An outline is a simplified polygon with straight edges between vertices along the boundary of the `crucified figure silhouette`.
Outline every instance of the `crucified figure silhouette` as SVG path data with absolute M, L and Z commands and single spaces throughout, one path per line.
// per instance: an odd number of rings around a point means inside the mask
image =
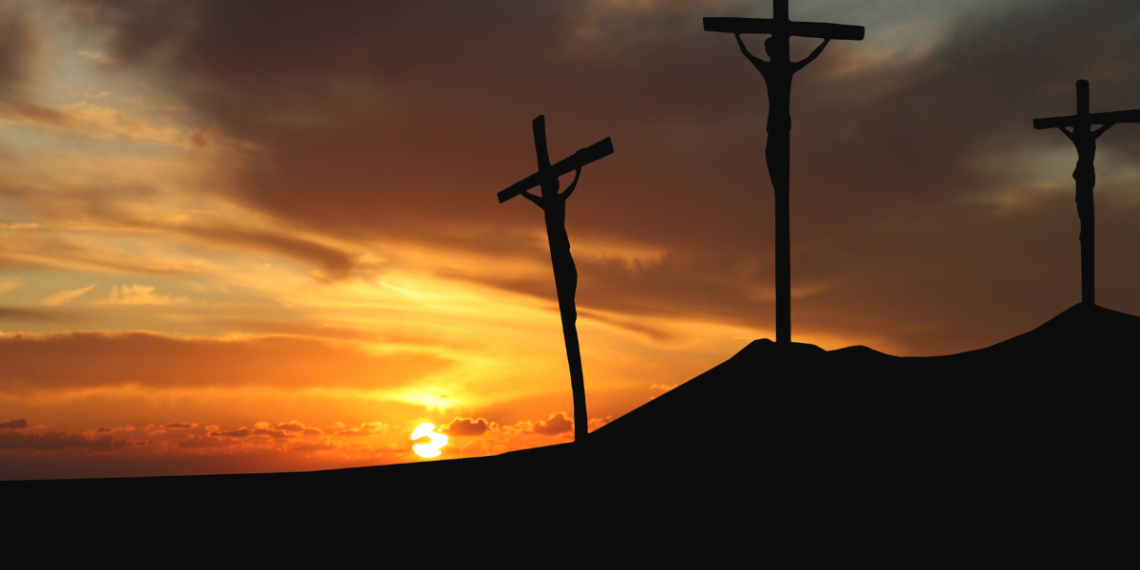
M 741 51 L 762 75 L 767 86 L 769 101 L 768 121 L 767 125 L 768 139 L 766 150 L 766 160 L 771 180 L 778 196 L 782 191 L 785 201 L 789 189 L 790 133 L 791 127 L 790 104 L 792 76 L 816 59 L 830 42 L 830 38 L 826 38 L 807 58 L 795 63 L 790 61 L 788 38 L 769 37 L 764 43 L 765 49 L 770 59 L 766 61 L 751 54 L 741 38 L 739 33 L 735 33 L 735 37 Z
M 1112 127 L 1114 123 L 1103 124 L 1099 129 L 1082 132 L 1062 127 L 1056 127 L 1066 135 L 1074 145 L 1078 153 L 1078 161 L 1072 176 L 1076 183 L 1076 194 L 1075 199 L 1079 219 L 1082 223 L 1079 239 L 1085 240 L 1085 222 L 1092 217 L 1093 205 L 1093 190 L 1096 182 L 1094 165 L 1096 149 L 1096 140 L 1106 131 Z
M 557 296 L 562 313 L 563 326 L 573 328 L 576 321 L 575 295 L 578 277 L 570 250 L 570 245 L 565 226 L 565 203 L 576 187 L 581 173 L 581 166 L 577 166 L 574 179 L 564 192 L 559 193 L 560 182 L 553 177 L 540 185 L 541 195 L 537 196 L 525 190 L 520 194 L 543 209 L 555 279 Z
M 764 77 L 769 99 L 767 130 L 768 136 L 765 154 L 767 166 L 775 194 L 775 244 L 776 342 L 783 344 L 791 342 L 789 194 L 790 186 L 790 133 L 791 127 L 790 104 L 793 75 L 815 60 L 833 39 L 858 41 L 864 38 L 864 28 L 856 26 L 791 21 L 788 16 L 788 0 L 774 0 L 772 19 L 712 17 L 704 19 L 704 29 L 708 31 L 734 34 L 740 50 Z M 824 40 L 808 57 L 796 63 L 790 60 L 790 37 L 818 38 Z M 742 33 L 770 35 L 764 43 L 769 59 L 765 60 L 752 55 L 740 37 Z

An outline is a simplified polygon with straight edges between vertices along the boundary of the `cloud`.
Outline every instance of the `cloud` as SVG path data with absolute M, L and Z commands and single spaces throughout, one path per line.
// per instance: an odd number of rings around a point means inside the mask
M 597 311 L 581 310 L 578 315 L 584 318 L 589 318 L 643 335 L 656 342 L 662 343 L 666 343 L 677 340 L 681 335 L 659 328 L 639 323 L 631 319 L 616 319 Z
M 286 432 L 304 432 L 306 428 L 305 424 L 294 420 L 286 423 L 279 423 L 276 427 L 276 429 Z
M 529 145 L 525 117 L 521 137 L 502 120 L 549 98 L 561 111 L 570 111 L 570 84 L 603 84 L 602 91 L 626 102 L 641 94 L 638 110 L 662 107 L 660 94 L 677 85 L 679 75 L 656 67 L 635 75 L 608 56 L 583 62 L 573 53 L 576 10 L 554 10 L 538 4 L 521 11 L 490 4 L 456 7 L 430 3 L 412 9 L 352 2 L 315 13 L 301 2 L 274 2 L 274 21 L 262 22 L 263 9 L 206 2 L 187 8 L 195 17 L 173 20 L 152 15 L 152 8 L 107 7 L 91 20 L 115 30 L 116 54 L 131 64 L 149 69 L 155 53 L 170 54 L 168 81 L 232 136 L 247 138 L 270 150 L 265 168 L 256 168 L 236 189 L 242 198 L 306 227 L 361 242 L 376 236 L 413 236 L 415 241 L 497 257 L 503 249 L 517 254 L 532 247 L 501 238 L 504 231 L 541 222 L 494 206 L 466 188 L 502 185 L 502 175 L 489 173 L 484 165 L 508 162 L 498 150 L 507 137 Z M 755 322 L 755 314 L 738 309 L 748 299 L 734 275 L 725 276 L 709 301 L 676 303 L 679 297 L 698 297 L 710 285 L 705 268 L 680 266 L 664 254 L 693 236 L 661 236 L 658 227 L 689 228 L 692 224 L 662 223 L 616 213 L 599 219 L 593 208 L 576 214 L 582 262 L 609 268 L 605 274 L 591 271 L 582 284 L 582 303 L 597 303 L 598 292 L 619 293 L 606 305 L 626 314 L 648 308 L 670 315 L 681 305 L 693 313 L 710 304 L 719 317 Z M 203 238 L 270 248 L 311 261 L 329 278 L 338 279 L 356 270 L 352 255 L 318 243 L 291 243 L 274 237 L 203 228 L 192 230 Z M 606 116 L 586 121 L 575 115 L 562 121 L 565 139 L 585 139 L 584 125 L 604 124 L 617 112 L 619 135 L 629 141 L 631 124 L 624 111 L 609 103 L 598 106 Z M 628 319 L 609 318 L 610 322 L 659 342 L 676 341 L 675 333 Z M 496 231 L 463 232 L 462 238 L 447 235 L 456 224 L 470 227 L 474 211 L 482 218 L 494 211 Z M 621 25 L 669 26 L 693 16 L 671 9 L 667 16 L 643 15 Z M 554 80 L 524 100 L 502 95 L 535 89 L 531 69 L 555 65 Z M 410 30 L 422 22 L 436 22 L 440 41 L 427 46 Z M 386 88 L 396 90 L 386 105 L 352 104 Z M 619 230 L 602 239 L 588 239 L 615 218 L 624 219 Z M 700 54 L 713 51 L 703 34 L 678 39 L 686 49 L 701 40 Z M 305 50 L 276 41 L 291 34 L 305 36 Z M 275 84 L 306 85 L 283 99 Z M 477 118 L 464 116 L 460 110 L 474 106 L 492 111 Z M 479 21 L 482 33 L 474 35 L 461 21 Z M 630 275 L 656 268 L 631 288 Z M 654 37 L 641 50 L 641 56 L 661 47 Z M 537 286 L 521 284 L 531 292 L 549 289 L 548 278 Z M 479 82 L 464 81 L 472 69 L 481 69 Z M 692 227 L 692 235 L 714 235 L 708 227 Z M 678 182 L 668 182 L 666 193 L 679 194 Z M 505 286 L 492 270 L 488 283 Z M 680 278 L 681 286 L 652 286 Z M 432 192 L 411 192 L 420 187 L 440 189 Z M 630 228 L 625 219 L 651 231 Z M 627 153 L 643 145 L 628 142 Z M 608 196 L 611 190 L 600 186 L 595 191 Z M 463 52 L 463 63 L 448 56 Z M 463 101 L 439 100 L 449 94 Z M 639 156 L 641 163 L 661 160 Z M 721 57 L 715 67 L 729 67 Z M 436 192 L 450 197 L 437 201 Z
M 225 245 L 237 246 L 276 253 L 294 258 L 317 266 L 319 275 L 326 280 L 338 280 L 343 279 L 362 268 L 350 255 L 338 249 L 309 240 L 267 232 L 262 232 L 245 229 L 217 227 L 204 227 L 182 226 L 175 229 L 198 239 Z
M 172 422 L 161 425 L 163 428 L 172 429 L 192 429 L 198 427 L 198 423 L 180 422 Z
M 89 439 L 81 435 L 62 431 L 54 431 L 46 433 L 3 431 L 0 435 L 0 450 L 22 450 L 55 451 L 66 449 L 80 448 L 95 451 L 108 451 L 136 445 L 144 445 L 148 442 L 138 442 L 126 439 L 116 438 L 109 435 L 93 439 Z
M 211 319 L 209 323 L 231 330 L 239 330 L 248 332 L 278 335 L 319 337 L 328 339 L 370 341 L 378 340 L 381 336 L 374 331 L 362 330 L 357 328 L 272 321 L 244 320 L 240 319 Z M 398 341 L 406 344 L 415 343 L 416 339 L 402 338 Z M 432 340 L 424 339 L 420 343 L 432 343 Z
M 497 431 L 498 427 L 495 423 L 489 422 L 484 418 L 455 418 L 452 422 L 443 428 L 441 432 L 457 436 L 481 436 L 489 429 Z
M 54 321 L 61 320 L 63 315 L 57 312 L 32 309 L 27 309 L 0 307 L 0 321 L 18 321 L 25 322 L 48 321 Z
M 572 431 L 573 423 L 564 412 L 560 412 L 552 414 L 548 420 L 536 422 L 533 429 L 535 433 L 545 435 L 556 435 Z
M 98 302 L 98 304 L 127 305 L 170 305 L 189 304 L 189 300 L 183 297 L 173 297 L 154 294 L 155 287 L 142 285 L 120 286 L 116 285 L 112 287 L 109 298 Z
M 305 1 L 275 0 L 128 3 L 93 0 L 76 9 L 82 23 L 108 34 L 107 56 L 158 83 L 225 135 L 262 147 L 226 195 L 305 231 L 304 245 L 221 231 L 212 237 L 306 259 L 330 280 L 354 276 L 359 257 L 332 243 L 389 244 L 401 239 L 449 260 L 461 255 L 484 261 L 458 271 L 441 262 L 426 271 L 551 299 L 550 275 L 534 271 L 534 279 L 500 271 L 506 260 L 542 269 L 550 262 L 541 239 L 514 239 L 542 234 L 541 219 L 522 204 L 496 204 L 491 194 L 534 168 L 528 121 L 545 113 L 553 157 L 610 135 L 616 155 L 587 168 L 567 218 L 580 272 L 579 307 L 655 342 L 672 342 L 669 328 L 646 325 L 639 316 L 711 321 L 756 330 L 772 323 L 772 199 L 763 162 L 766 104 L 763 80 L 740 55 L 730 37 L 701 31 L 702 15 L 755 14 L 753 3 L 613 2 L 416 4 L 341 1 L 318 10 Z M 835 42 L 796 79 L 792 163 L 793 287 L 816 294 L 795 300 L 797 331 L 848 338 L 873 333 L 912 353 L 978 347 L 977 328 L 1031 314 L 1041 298 L 1065 299 L 1070 291 L 1060 278 L 1066 262 L 1049 236 L 1072 231 L 1073 205 L 1044 191 L 1027 192 L 1022 213 L 1002 208 L 1000 197 L 1039 182 L 1041 165 L 1015 170 L 1010 153 L 1036 157 L 1065 148 L 1067 140 L 1032 130 L 1030 119 L 1071 110 L 1075 79 L 1092 79 L 1095 109 L 1133 108 L 1140 69 L 1123 55 L 1140 51 L 1140 4 L 1127 0 L 919 3 L 890 0 L 839 9 L 840 1 L 820 4 L 869 29 L 866 42 Z M 1111 147 L 1127 162 L 1140 156 L 1140 135 L 1114 128 Z M 1128 259 L 1127 244 L 1140 242 L 1140 226 L 1122 224 L 1113 255 Z M 1140 270 L 1130 266 L 1113 277 L 1124 292 Z M 424 265 L 423 259 L 401 259 L 395 246 L 390 264 Z M 793 47 L 803 56 L 815 44 L 806 40 Z M 265 230 L 269 236 L 290 237 L 289 231 Z
M 212 437 L 202 437 L 191 435 L 187 440 L 177 443 L 178 447 L 188 449 L 218 448 L 231 447 L 239 443 L 233 439 L 223 439 Z
M 352 428 L 335 432 L 335 435 L 344 436 L 363 436 L 380 435 L 387 432 L 389 425 L 382 422 L 366 422 L 361 424 L 359 428 Z
M 4 423 L 0 423 L 0 429 L 24 429 L 28 427 L 28 423 L 26 419 L 14 419 Z
M 530 434 L 534 434 L 534 422 L 527 420 L 523 420 L 511 425 L 505 425 L 501 427 L 501 431 L 505 434 L 510 436 Z
M 94 284 L 79 289 L 63 291 L 52 295 L 40 301 L 41 305 L 58 306 L 70 300 L 82 296 L 97 286 Z
M 592 432 L 604 426 L 613 421 L 614 416 L 610 415 L 603 418 L 590 418 L 588 422 L 588 430 Z
M 186 148 L 203 148 L 220 143 L 238 147 L 249 147 L 249 145 L 220 138 L 212 131 L 200 129 L 187 129 L 175 124 L 159 124 L 110 108 L 83 101 L 60 106 L 53 106 L 21 101 L 0 102 L 0 124 L 12 124 L 26 126 L 49 132 L 64 133 L 108 141 L 123 139 Z
M 101 52 L 81 51 L 77 53 L 79 55 L 92 60 L 100 64 L 107 64 L 114 63 L 116 59 Z
M 232 430 L 211 432 L 207 435 L 211 437 L 219 437 L 242 438 L 250 436 L 252 432 L 247 428 L 241 428 Z
M 307 387 L 374 389 L 400 386 L 445 368 L 449 362 L 436 356 L 395 352 L 376 356 L 350 346 L 328 344 L 319 340 L 277 337 L 224 340 L 174 337 L 145 333 L 63 333 L 42 335 L 28 334 L 0 335 L 0 392 L 23 393 L 38 390 L 121 386 L 132 384 L 161 389 L 215 386 L 272 386 L 283 390 Z
M 10 6 L 0 6 L 0 102 L 13 98 L 20 92 L 30 72 L 31 63 L 36 50 L 37 44 L 28 22 L 22 13 Z
M 314 443 L 303 443 L 295 445 L 289 448 L 292 451 L 322 451 L 334 449 L 338 447 L 336 444 L 325 441 Z
M 270 429 L 266 428 L 260 428 L 252 431 L 251 435 L 264 435 L 276 439 L 283 439 L 295 437 L 295 435 L 281 430 Z
M 509 435 L 524 435 L 528 434 L 551 435 L 557 435 L 570 432 L 573 426 L 573 421 L 563 412 L 552 413 L 547 420 L 532 421 L 528 420 L 520 421 L 513 425 L 503 426 L 501 429 L 504 434 Z

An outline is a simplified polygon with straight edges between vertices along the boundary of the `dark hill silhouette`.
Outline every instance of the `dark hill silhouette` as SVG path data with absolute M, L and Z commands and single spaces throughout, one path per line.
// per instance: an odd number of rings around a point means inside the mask
M 1080 433 L 1121 428 L 1134 404 L 1137 350 L 1140 345 L 1140 317 L 1079 303 L 1032 331 L 980 350 L 939 357 L 895 357 L 860 346 L 828 352 L 811 345 L 793 343 L 786 348 L 767 340 L 754 341 L 729 360 L 596 431 L 591 437 L 595 453 L 612 457 L 636 454 L 641 462 L 663 461 L 679 448 L 702 450 L 714 457 L 747 456 L 763 449 L 804 465 L 842 461 L 848 466 L 897 464 L 904 455 L 914 459 L 954 455 L 961 461 L 996 460 L 1012 468 L 1022 452 L 1054 450 Z M 1095 441 L 1082 441 L 1079 447 L 1088 450 L 1101 445 Z M 1112 433 L 1099 433 L 1094 439 L 1112 438 Z M 627 450 L 637 440 L 637 451 Z
M 1015 532 L 1072 533 L 1079 528 L 1117 533 L 1104 509 L 1133 513 L 1136 351 L 1140 337 L 1140 317 L 1082 304 L 1069 309 L 1035 330 L 981 350 L 940 357 L 893 357 L 862 346 L 829 351 L 807 344 L 754 341 L 730 359 L 590 434 L 586 445 L 564 444 L 488 457 L 319 472 L 10 483 L 4 487 L 25 497 L 50 496 L 58 503 L 113 510 L 223 514 L 262 513 L 265 518 L 317 510 L 331 516 L 397 519 L 466 516 L 505 526 L 538 520 L 578 533 L 582 526 L 558 526 L 569 520 L 588 519 L 592 528 L 705 534 L 744 547 L 761 531 L 768 541 L 817 524 L 864 525 L 887 518 L 897 527 L 943 528 L 968 518 L 971 532 Z

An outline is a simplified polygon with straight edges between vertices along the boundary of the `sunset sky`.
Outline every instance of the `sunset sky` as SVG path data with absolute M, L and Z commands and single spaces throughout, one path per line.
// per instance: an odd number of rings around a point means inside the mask
M 767 101 L 763 80 L 727 35 L 701 31 L 704 16 L 771 17 L 771 0 L 408 1 L 196 0 L 0 0 L 0 479 L 87 477 L 304 470 L 417 461 L 409 435 L 418 424 L 432 422 L 451 438 L 442 460 L 570 441 L 571 393 L 542 213 L 523 199 L 499 205 L 494 194 L 536 169 L 530 121 L 544 114 L 552 161 L 611 136 L 616 153 L 586 168 L 567 208 L 567 227 L 580 277 L 577 301 L 591 430 L 727 359 L 753 339 L 774 337 L 774 201 L 763 158 Z M 792 19 L 866 26 L 864 42 L 833 41 L 794 83 L 791 206 L 793 339 L 832 349 L 861 344 L 896 355 L 940 355 L 981 348 L 1034 328 L 1080 300 L 1078 223 L 1071 176 L 1077 154 L 1061 132 L 1033 130 L 1031 119 L 1074 114 L 1076 80 L 1090 80 L 1092 112 L 1140 108 L 1140 3 L 1130 0 L 791 0 Z M 1140 315 L 1140 125 L 1119 125 L 1100 138 L 1096 166 L 1098 304 Z M 793 59 L 805 57 L 818 42 L 793 39 Z M 745 40 L 762 57 L 762 35 Z

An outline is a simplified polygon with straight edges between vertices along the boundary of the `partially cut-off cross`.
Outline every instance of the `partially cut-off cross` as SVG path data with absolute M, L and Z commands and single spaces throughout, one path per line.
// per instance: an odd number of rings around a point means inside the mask
M 786 343 L 791 341 L 789 196 L 790 174 L 790 99 L 792 76 L 816 58 L 832 39 L 860 41 L 864 38 L 864 27 L 857 26 L 789 21 L 787 0 L 774 0 L 774 17 L 771 19 L 704 17 L 705 31 L 734 33 L 742 52 L 764 77 L 767 87 L 769 102 L 766 157 L 769 174 L 775 191 L 776 211 L 776 342 Z M 790 40 L 791 36 L 824 39 L 823 43 L 801 62 L 790 62 Z M 771 34 L 765 43 L 769 61 L 752 56 L 740 38 L 742 34 Z
M 585 442 L 588 434 L 588 423 L 580 349 L 576 326 L 575 296 L 577 283 L 577 273 L 570 251 L 570 246 L 565 227 L 565 203 L 576 187 L 583 166 L 614 153 L 610 137 L 578 151 L 569 157 L 551 165 L 549 160 L 545 133 L 544 116 L 540 115 L 532 123 L 538 166 L 538 171 L 497 194 L 500 204 L 520 194 L 543 209 L 571 378 L 575 442 Z M 558 176 L 575 171 L 575 179 L 564 192 L 560 193 Z M 541 194 L 536 196 L 527 191 L 536 186 L 540 186 Z
M 1077 115 L 1034 120 L 1034 128 L 1039 129 L 1058 128 L 1072 141 L 1078 151 L 1078 162 L 1072 176 L 1076 184 L 1076 203 L 1080 223 L 1082 304 L 1095 305 L 1095 218 L 1093 192 L 1095 181 L 1094 161 L 1096 150 L 1096 140 L 1106 131 L 1117 123 L 1140 123 L 1140 110 L 1131 110 L 1089 114 L 1089 81 L 1080 79 L 1077 83 Z M 1092 130 L 1092 125 L 1101 125 L 1096 130 Z

